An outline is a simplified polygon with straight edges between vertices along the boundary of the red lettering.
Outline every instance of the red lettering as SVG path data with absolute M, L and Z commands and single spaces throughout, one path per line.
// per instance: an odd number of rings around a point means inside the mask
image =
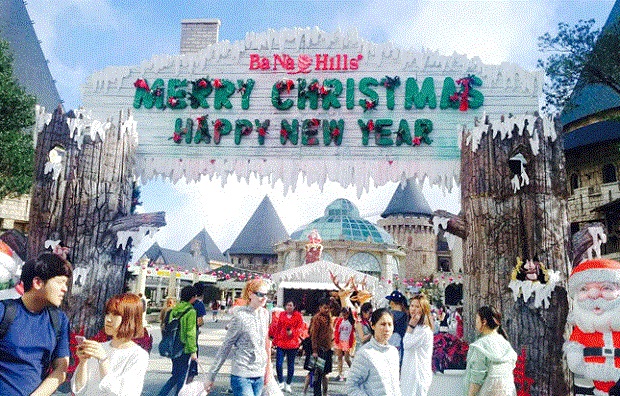
M 260 68 L 259 62 L 261 58 L 260 57 L 258 54 L 250 54 L 250 62 L 249 69 L 251 70 L 255 70 Z
M 284 69 L 289 70 L 294 70 L 295 66 L 295 62 L 294 62 L 293 58 L 286 54 L 281 55 L 274 54 L 274 65 L 273 70 L 277 70 L 277 64 L 279 63 Z
M 262 70 L 266 70 L 270 69 L 270 64 L 268 59 L 266 58 L 262 58 L 260 67 Z
M 358 58 L 354 58 L 350 60 L 350 70 L 357 70 L 359 67 L 359 62 L 363 57 L 361 54 L 356 57 Z
M 348 56 L 349 55 L 345 54 L 343 56 L 343 70 L 348 70 Z
M 328 70 L 327 65 L 328 55 L 326 54 L 316 54 L 316 59 L 315 70 L 321 70 L 321 66 L 323 70 Z

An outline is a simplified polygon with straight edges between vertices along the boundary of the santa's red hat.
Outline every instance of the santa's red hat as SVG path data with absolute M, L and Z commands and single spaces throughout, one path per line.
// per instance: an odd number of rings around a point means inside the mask
M 573 270 L 568 281 L 569 295 L 572 297 L 582 285 L 592 282 L 613 282 L 620 283 L 620 262 L 614 260 L 597 258 L 585 261 L 576 266 Z

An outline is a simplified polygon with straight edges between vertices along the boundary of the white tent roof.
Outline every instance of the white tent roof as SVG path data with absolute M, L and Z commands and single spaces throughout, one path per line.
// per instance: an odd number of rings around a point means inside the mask
M 366 277 L 366 289 L 375 295 L 379 286 L 379 280 L 375 277 L 329 261 L 320 261 L 307 264 L 272 274 L 272 281 L 280 288 L 308 289 L 321 290 L 337 290 L 330 277 L 330 271 L 337 276 L 339 283 L 344 284 L 352 276 L 358 286 Z

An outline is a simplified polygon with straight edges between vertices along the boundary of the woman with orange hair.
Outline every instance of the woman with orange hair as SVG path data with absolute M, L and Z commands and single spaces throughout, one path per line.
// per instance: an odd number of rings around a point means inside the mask
M 269 314 L 265 307 L 270 286 L 262 279 L 253 279 L 246 282 L 241 296 L 248 304 L 235 309 L 225 337 L 212 365 L 208 371 L 208 380 L 204 385 L 205 391 L 210 392 L 218 372 L 226 359 L 231 353 L 231 375 L 230 382 L 234 396 L 260 396 L 264 386 L 271 376 L 271 360 L 267 352 L 271 346 L 268 336 Z
M 433 325 L 430 304 L 428 298 L 423 294 L 416 294 L 410 301 L 409 310 L 410 318 L 407 330 L 403 339 L 403 360 L 401 370 L 401 391 L 403 396 L 427 396 L 432 380 Z
M 126 293 L 111 298 L 106 304 L 105 327 L 105 333 L 113 338 L 109 342 L 102 343 L 92 340 L 84 340 L 77 346 L 78 365 L 71 381 L 71 387 L 74 394 L 79 395 L 115 396 L 120 395 L 127 396 L 140 395 L 143 387 L 144 378 L 148 365 L 148 353 L 131 339 L 143 336 L 142 312 L 144 307 L 139 296 L 131 293 Z

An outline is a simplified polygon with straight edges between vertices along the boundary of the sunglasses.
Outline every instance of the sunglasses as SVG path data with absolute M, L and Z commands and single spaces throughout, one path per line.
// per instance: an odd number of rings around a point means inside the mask
M 264 293 L 257 291 L 253 293 L 257 296 L 257 297 L 262 298 L 267 296 L 267 293 Z

